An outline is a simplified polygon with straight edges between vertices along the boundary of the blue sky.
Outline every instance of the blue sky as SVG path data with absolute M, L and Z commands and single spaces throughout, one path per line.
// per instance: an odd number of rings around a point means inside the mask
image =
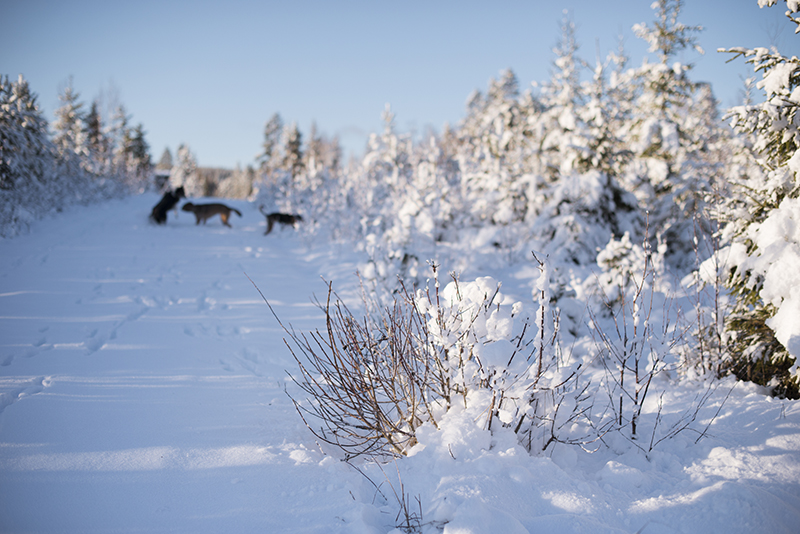
M 0 73 L 15 78 L 21 72 L 30 83 L 48 120 L 58 105 L 58 94 L 70 78 L 86 105 L 99 96 L 124 103 L 134 123 L 143 123 L 155 161 L 168 146 L 174 154 L 179 143 L 188 143 L 202 166 L 242 166 L 252 163 L 260 149 L 265 122 L 277 111 L 286 122 L 296 121 L 305 135 L 314 120 L 320 132 L 338 136 L 349 154 L 361 154 L 369 132 L 381 130 L 381 113 L 386 103 L 391 104 L 400 130 L 418 132 L 457 123 L 463 116 L 466 101 L 473 89 L 485 90 L 488 80 L 509 67 L 517 74 L 522 89 L 548 78 L 564 9 L 570 10 L 576 24 L 581 56 L 593 63 L 598 51 L 604 57 L 622 35 L 633 66 L 639 64 L 647 52 L 645 44 L 633 35 L 632 24 L 654 21 L 651 0 L 475 1 L 270 1 L 70 0 L 0 0 Z M 800 37 L 784 16 L 785 4 L 759 10 L 756 0 L 685 0 L 681 21 L 705 27 L 698 40 L 707 53 L 686 52 L 681 60 L 695 65 L 693 79 L 711 82 L 722 107 L 734 105 L 749 70 L 742 60 L 726 64 L 727 56 L 716 52 L 719 47 L 776 45 L 785 55 L 800 55 Z

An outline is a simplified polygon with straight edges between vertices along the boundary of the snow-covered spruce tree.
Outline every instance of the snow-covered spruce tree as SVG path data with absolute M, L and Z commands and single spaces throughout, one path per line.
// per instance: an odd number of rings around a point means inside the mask
M 264 135 L 264 140 L 261 153 L 257 156 L 257 160 L 262 179 L 269 184 L 272 171 L 278 168 L 280 159 L 279 150 L 279 145 L 281 134 L 283 130 L 283 121 L 279 114 L 275 113 L 265 124 Z
M 364 273 L 367 279 L 385 284 L 390 288 L 394 288 L 397 276 L 401 274 L 409 258 L 407 235 L 387 233 L 396 225 L 399 210 L 407 195 L 411 193 L 410 182 L 414 167 L 413 156 L 413 146 L 410 136 L 397 134 L 395 124 L 395 116 L 388 103 L 382 114 L 384 129 L 381 135 L 371 134 L 358 174 L 349 180 L 348 187 L 352 193 L 349 202 L 360 216 L 360 233 L 363 240 L 362 244 L 372 260 Z
M 156 168 L 160 170 L 167 171 L 171 170 L 173 166 L 173 159 L 172 154 L 169 148 L 167 146 L 162 154 L 156 166 Z
M 105 156 L 105 174 L 115 180 L 127 190 L 140 192 L 152 184 L 153 178 L 153 168 L 149 151 L 150 147 L 145 138 L 145 132 L 141 123 L 134 127 L 130 126 L 131 118 L 121 103 L 115 108 L 105 136 L 106 143 Z
M 197 170 L 197 162 L 195 157 L 190 148 L 185 144 L 181 144 L 178 148 L 176 156 L 177 160 L 170 173 L 169 188 L 174 189 L 183 186 L 187 197 L 196 197 L 205 195 L 205 184 L 201 182 L 199 174 Z
M 15 234 L 34 218 L 52 209 L 58 210 L 73 202 L 86 202 L 122 193 L 130 189 L 127 182 L 129 175 L 125 162 L 127 157 L 139 173 L 150 164 L 142 128 L 131 130 L 126 128 L 126 117 L 123 111 L 119 130 L 103 131 L 103 121 L 95 101 L 86 117 L 81 112 L 82 104 L 70 81 L 59 96 L 61 104 L 55 113 L 57 119 L 52 126 L 52 139 L 48 132 L 48 127 L 24 78 L 20 76 L 16 83 L 10 83 L 7 77 L 0 78 L 0 98 L 3 106 L 0 127 L 3 154 L 0 160 L 0 190 L 6 191 L 1 219 L 2 235 Z M 127 134 L 131 143 L 126 147 L 117 141 L 117 132 L 120 139 Z
M 542 113 L 535 118 L 542 132 L 539 158 L 544 171 L 550 178 L 551 182 L 556 181 L 564 170 L 573 171 L 575 160 L 589 158 L 589 147 L 581 138 L 580 112 L 587 98 L 582 90 L 580 78 L 587 65 L 578 55 L 579 48 L 574 21 L 569 13 L 565 13 L 560 25 L 560 38 L 555 48 L 550 80 L 542 86 L 540 100 L 543 107 Z
M 345 196 L 341 194 L 339 183 L 341 172 L 342 150 L 337 137 L 329 138 L 318 131 L 316 123 L 312 122 L 305 149 L 301 153 L 303 159 L 300 171 L 294 178 L 291 187 L 291 205 L 295 211 L 300 211 L 304 216 L 304 231 L 314 232 L 321 230 L 329 232 L 330 236 L 336 238 L 341 237 L 341 224 L 337 217 L 344 211 L 343 201 Z
M 0 237 L 11 236 L 25 229 L 34 217 L 51 208 L 51 201 L 59 202 L 58 198 L 53 199 L 51 190 L 54 178 L 56 151 L 48 134 L 47 123 L 38 107 L 36 94 L 32 93 L 26 80 L 20 75 L 17 81 L 10 82 L 8 76 L 0 76 L 0 200 Z
M 464 190 L 464 197 L 470 208 L 472 224 L 477 227 L 485 228 L 487 224 L 503 226 L 524 219 L 529 209 L 528 189 L 535 189 L 529 183 L 532 177 L 526 164 L 528 127 L 528 117 L 537 107 L 529 92 L 520 99 L 518 80 L 510 69 L 501 73 L 499 79 L 491 79 L 486 94 L 475 92 L 469 99 L 466 116 L 457 131 L 459 149 L 456 158 L 458 163 Z
M 299 203 L 307 206 L 303 211 L 309 210 L 314 203 L 314 197 L 318 195 L 324 196 L 323 186 L 330 176 L 328 171 L 334 169 L 328 167 L 326 159 L 331 156 L 334 161 L 338 161 L 338 156 L 334 154 L 327 154 L 328 142 L 318 131 L 316 123 L 312 122 L 305 149 L 298 145 L 296 149 L 296 157 L 300 158 L 299 162 L 292 165 L 295 170 L 292 183 L 292 193 Z M 298 140 L 302 142 L 302 135 L 297 131 Z
M 109 146 L 106 156 L 105 168 L 107 173 L 120 180 L 124 178 L 125 160 L 124 140 L 129 127 L 130 118 L 124 106 L 125 105 L 119 104 L 114 109 L 108 125 L 106 134 Z
M 269 211 L 279 211 L 299 213 L 304 217 L 303 231 L 312 233 L 322 229 L 338 238 L 346 234 L 351 239 L 354 233 L 342 230 L 350 225 L 346 222 L 356 215 L 345 207 L 347 196 L 340 182 L 343 178 L 341 168 L 342 150 L 337 137 L 329 138 L 317 130 L 316 124 L 312 122 L 310 134 L 304 144 L 304 136 L 295 122 L 285 126 L 280 116 L 275 113 L 265 125 L 262 151 L 258 157 L 259 164 L 258 177 L 253 185 L 252 195 L 258 205 L 262 205 Z
M 293 191 L 295 179 L 301 177 L 305 169 L 304 164 L 302 135 L 296 123 L 284 125 L 279 115 L 275 114 L 267 123 L 265 129 L 265 140 L 263 144 L 263 150 L 259 157 L 263 186 L 259 191 L 259 202 L 265 204 L 271 210 L 294 211 L 293 200 Z
M 303 146 L 302 135 L 296 122 L 292 122 L 291 124 L 284 128 L 281 139 L 283 160 L 281 166 L 282 168 L 290 173 L 292 180 L 303 172 L 305 168 L 303 153 Z
M 100 112 L 98 100 L 94 100 L 91 105 L 88 113 L 84 118 L 86 142 L 88 155 L 87 170 L 92 174 L 96 176 L 105 174 L 106 170 L 105 162 L 108 160 L 109 145 L 109 141 L 104 130 L 103 119 Z
M 80 201 L 88 201 L 92 196 L 94 187 L 93 178 L 89 170 L 93 166 L 90 161 L 89 143 L 82 111 L 83 104 L 79 100 L 79 94 L 73 90 L 71 79 L 59 95 L 60 105 L 55 112 L 56 121 L 52 124 L 53 136 L 53 142 L 57 150 L 58 170 L 58 178 L 63 194 Z
M 702 53 L 694 35 L 703 28 L 696 26 L 688 26 L 678 21 L 682 4 L 681 0 L 658 0 L 653 4 L 657 20 L 651 25 L 639 24 L 634 27 L 636 35 L 650 44 L 650 51 L 657 54 L 658 61 L 652 64 L 646 60 L 633 74 L 631 82 L 637 86 L 632 121 L 624 140 L 633 149 L 633 158 L 623 178 L 626 189 L 635 193 L 643 209 L 647 210 L 654 241 L 663 239 L 668 245 L 667 257 L 672 266 L 684 272 L 694 265 L 694 252 L 698 226 L 702 228 L 701 237 L 710 233 L 701 217 L 704 196 L 712 189 L 708 181 L 714 178 L 705 172 L 708 155 L 708 132 L 715 120 L 710 92 L 702 89 L 688 77 L 692 66 L 672 61 L 681 51 L 690 48 Z M 708 128 L 697 128 L 698 121 L 705 121 Z
M 302 167 L 306 170 L 310 186 L 315 187 L 325 171 L 337 171 L 340 165 L 341 157 L 341 148 L 336 137 L 331 140 L 319 132 L 317 127 L 316 122 L 312 122 L 306 149 L 302 155 L 304 159 Z
M 622 134 L 631 122 L 635 89 L 632 85 L 630 71 L 626 71 L 629 59 L 624 47 L 623 40 L 620 36 L 617 50 L 608 54 L 604 62 L 597 59 L 591 79 L 582 85 L 585 103 L 579 110 L 579 117 L 585 125 L 582 134 L 585 140 L 581 145 L 589 147 L 578 159 L 576 170 L 583 171 L 592 169 L 601 171 L 611 176 L 620 178 L 631 157 L 631 151 L 621 138 Z
M 159 192 L 165 185 L 169 178 L 169 176 L 173 166 L 173 159 L 172 154 L 169 148 L 166 146 L 159 160 L 154 169 L 154 189 Z
M 137 126 L 127 131 L 123 139 L 123 152 L 125 156 L 125 166 L 126 184 L 132 191 L 142 192 L 149 186 L 152 176 L 152 168 L 151 157 L 149 151 L 149 145 L 146 140 L 143 126 L 140 122 Z
M 382 136 L 371 136 L 360 182 L 369 193 L 365 207 L 369 216 L 361 219 L 365 246 L 372 260 L 366 274 L 393 290 L 398 276 L 402 278 L 407 287 L 417 287 L 433 274 L 429 264 L 430 260 L 445 261 L 450 265 L 456 265 L 458 252 L 445 251 L 450 247 L 457 248 L 459 239 L 469 240 L 469 236 L 474 235 L 475 213 L 464 199 L 465 192 L 472 183 L 464 180 L 452 153 L 446 153 L 445 148 L 453 149 L 457 141 L 446 131 L 447 141 L 443 142 L 433 134 L 417 144 L 413 143 L 410 136 L 396 133 L 393 113 L 387 105 L 383 115 L 385 126 Z
M 535 117 L 541 125 L 538 129 L 543 132 L 540 157 L 548 177 L 544 200 L 536 211 L 536 218 L 530 218 L 535 238 L 556 267 L 553 274 L 562 278 L 562 286 L 568 282 L 562 265 L 593 265 L 598 250 L 612 238 L 633 230 L 639 220 L 636 199 L 622 189 L 617 180 L 623 161 L 621 143 L 614 128 L 620 121 L 618 105 L 611 97 L 606 81 L 605 66 L 599 62 L 590 81 L 580 84 L 580 74 L 586 63 L 577 56 L 578 46 L 576 41 L 574 24 L 568 15 L 561 22 L 561 39 L 554 51 L 556 55 L 550 81 L 543 85 L 541 101 L 545 111 Z
M 215 195 L 224 198 L 238 198 L 243 199 L 248 197 L 253 192 L 253 186 L 256 176 L 256 172 L 250 165 L 243 169 L 238 164 L 232 174 L 219 182 L 216 188 Z
M 736 299 L 734 308 L 727 318 L 726 329 L 730 336 L 727 346 L 731 357 L 723 370 L 734 373 L 738 378 L 770 386 L 775 395 L 798 398 L 800 394 L 797 360 L 800 355 L 800 244 L 797 222 L 800 216 L 800 59 L 781 55 L 777 50 L 735 48 L 721 51 L 745 58 L 762 77 L 757 87 L 764 91 L 764 102 L 736 107 L 728 112 L 735 129 L 752 140 L 752 152 L 763 171 L 750 173 L 731 186 L 737 196 L 729 201 L 730 208 L 741 216 L 729 222 L 723 234 L 729 244 L 718 253 L 726 266 L 728 287 Z M 800 11 L 800 1 L 787 0 L 787 16 L 800 28 L 797 18 L 791 15 Z M 773 6 L 778 0 L 758 0 L 761 7 Z
M 266 205 L 271 210 L 272 206 L 276 204 L 275 200 L 278 190 L 277 183 L 280 177 L 279 169 L 281 160 L 280 151 L 280 140 L 284 125 L 281 116 L 275 112 L 265 124 L 264 133 L 261 151 L 256 157 L 256 162 L 258 163 L 256 183 L 254 188 L 257 201 Z M 268 202 L 264 201 L 266 196 Z
M 49 174 L 52 170 L 54 146 L 48 137 L 47 124 L 38 106 L 36 94 L 31 92 L 27 81 L 20 75 L 16 82 L 10 82 L 7 76 L 0 77 L 0 147 L 2 154 L 0 161 L 0 189 L 7 190 L 24 187 L 26 182 L 43 184 L 50 178 Z
M 79 100 L 79 94 L 73 90 L 71 79 L 59 96 L 60 106 L 55 112 L 56 119 L 52 126 L 53 132 L 53 141 L 58 151 L 59 157 L 63 165 L 77 175 L 78 167 L 82 165 L 88 157 L 88 139 L 81 109 L 83 105 Z
M 419 286 L 433 274 L 428 261 L 439 261 L 445 238 L 454 241 L 460 236 L 454 224 L 455 214 L 464 210 L 457 177 L 448 173 L 451 169 L 442 154 L 435 135 L 413 147 L 409 167 L 411 171 L 406 177 L 407 181 L 403 187 L 395 189 L 390 199 L 391 209 L 395 217 L 386 219 L 387 226 L 382 239 L 386 250 L 391 251 L 397 267 L 397 274 L 402 277 L 408 286 Z M 445 252 L 445 258 L 451 266 L 457 262 Z

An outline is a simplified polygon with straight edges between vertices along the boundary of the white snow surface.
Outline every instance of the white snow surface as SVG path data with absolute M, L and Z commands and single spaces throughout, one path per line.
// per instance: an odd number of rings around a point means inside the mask
M 560 444 L 537 456 L 527 453 L 509 430 L 490 433 L 472 412 L 453 408 L 440 421 L 441 430 L 423 426 L 410 456 L 382 466 L 366 462 L 343 463 L 331 449 L 320 449 L 286 394 L 299 391 L 286 374 L 296 369 L 281 329 L 247 276 L 257 284 L 284 323 L 302 331 L 324 327 L 323 315 L 311 300 L 326 293 L 320 275 L 330 280 L 345 299 L 358 294 L 354 272 L 362 259 L 343 244 L 328 244 L 286 228 L 264 237 L 264 218 L 247 201 L 223 201 L 243 211 L 226 229 L 216 218 L 198 227 L 191 215 L 170 213 L 166 226 L 150 225 L 146 217 L 158 196 L 147 194 L 85 207 L 75 207 L 32 224 L 30 234 L 0 241 L 0 533 L 187 532 L 399 533 L 403 518 L 399 497 L 403 494 L 423 533 L 727 533 L 796 533 L 800 527 L 800 403 L 770 398 L 754 385 L 722 381 L 698 417 L 701 430 L 719 412 L 703 440 L 688 431 L 666 441 L 647 456 L 620 437 L 611 436 L 595 453 Z M 686 412 L 705 384 L 684 382 L 669 389 L 663 400 L 665 412 Z M 531 299 L 520 272 L 484 273 L 503 283 L 503 293 L 516 300 Z

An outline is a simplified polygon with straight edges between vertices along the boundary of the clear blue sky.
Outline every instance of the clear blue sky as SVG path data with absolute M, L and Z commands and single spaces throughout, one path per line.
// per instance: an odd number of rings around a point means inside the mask
M 70 77 L 86 106 L 98 95 L 124 103 L 135 124 L 143 122 L 155 161 L 168 146 L 174 154 L 179 143 L 188 143 L 202 166 L 242 166 L 252 163 L 261 146 L 264 124 L 275 111 L 287 122 L 296 121 L 305 135 L 314 120 L 322 133 L 339 136 L 348 154 L 361 154 L 369 132 L 381 130 L 381 113 L 386 103 L 391 104 L 400 130 L 421 132 L 429 126 L 439 131 L 446 122 L 456 124 L 463 116 L 466 99 L 474 89 L 485 90 L 489 79 L 508 67 L 516 72 L 522 88 L 548 79 L 564 8 L 573 12 L 581 56 L 593 63 L 599 49 L 602 56 L 615 47 L 621 33 L 634 66 L 646 55 L 646 46 L 630 31 L 633 23 L 654 21 L 651 0 L 477 1 L 298 1 L 42 0 L 0 0 L 0 73 L 14 78 L 21 73 L 28 79 L 48 120 L 58 105 L 58 93 Z M 698 37 L 706 55 L 688 52 L 680 60 L 695 65 L 693 80 L 710 81 L 723 108 L 735 104 L 748 68 L 742 60 L 726 64 L 727 56 L 716 52 L 719 47 L 776 45 L 785 55 L 800 55 L 800 38 L 784 15 L 785 3 L 759 10 L 756 0 L 685 0 L 681 21 L 706 28 Z

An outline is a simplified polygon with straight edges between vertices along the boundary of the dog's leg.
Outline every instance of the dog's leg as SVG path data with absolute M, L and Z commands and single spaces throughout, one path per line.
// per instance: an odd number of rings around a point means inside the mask
M 274 222 L 271 218 L 267 217 L 267 228 L 264 235 L 268 235 L 271 231 L 273 227 Z

